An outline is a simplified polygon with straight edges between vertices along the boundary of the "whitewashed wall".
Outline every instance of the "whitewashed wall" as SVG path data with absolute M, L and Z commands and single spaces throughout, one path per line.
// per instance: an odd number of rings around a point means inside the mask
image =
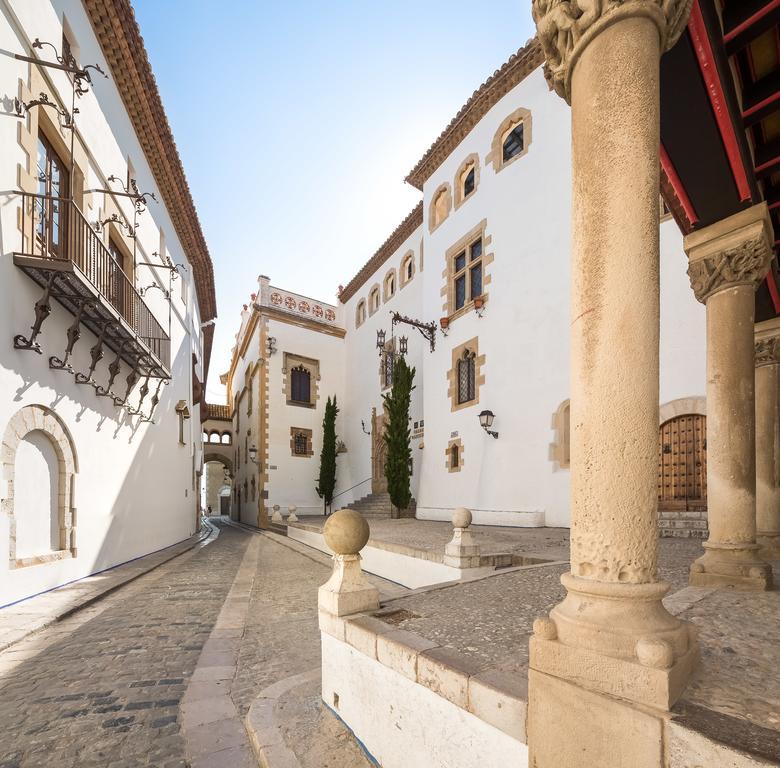
M 0 513 L 0 605 L 52 587 L 177 542 L 195 531 L 199 493 L 193 476 L 201 463 L 200 426 L 197 409 L 191 405 L 193 351 L 198 359 L 197 374 L 203 379 L 199 316 L 190 268 L 174 286 L 171 351 L 172 382 L 163 389 L 154 424 L 138 425 L 87 386 L 78 386 L 69 374 L 48 369 L 48 356 L 62 353 L 72 316 L 55 302 L 39 338 L 45 354 L 13 350 L 12 337 L 18 333 L 28 333 L 33 320 L 33 306 L 42 291 L 13 264 L 13 251 L 21 249 L 16 220 L 19 198 L 4 191 L 17 189 L 17 164 L 26 162 L 17 138 L 18 120 L 6 116 L 0 123 L 0 248 L 0 330 L 0 431 L 24 405 L 39 404 L 54 409 L 70 433 L 78 458 L 76 489 L 78 557 L 71 559 L 8 571 L 8 518 Z M 113 173 L 124 179 L 129 155 L 141 190 L 152 191 L 162 200 L 113 80 L 97 78 L 89 93 L 78 101 L 77 129 L 91 153 L 86 187 L 106 186 L 106 178 Z M 37 37 L 61 45 L 63 8 L 83 64 L 98 62 L 105 68 L 105 60 L 80 3 L 42 0 L 0 0 L 0 49 L 30 55 L 29 41 Z M 160 201 L 141 217 L 138 234 L 139 254 L 148 256 L 160 247 L 160 228 L 164 232 L 166 248 L 173 261 L 189 265 L 164 204 Z M 28 65 L 4 55 L 0 57 L 0 91 L 13 98 L 19 79 L 28 80 Z M 72 357 L 75 368 L 86 372 L 94 337 L 85 329 Z M 50 97 L 59 94 L 70 105 L 70 84 L 63 72 L 50 73 Z M 152 291 L 147 302 L 163 327 L 168 328 L 168 306 L 159 291 Z M 185 445 L 179 445 L 176 401 L 189 401 L 192 417 L 185 425 Z M 98 219 L 104 202 L 101 195 L 92 195 L 91 207 L 84 211 L 90 221 Z M 108 379 L 107 367 L 112 356 L 108 353 L 97 369 L 98 380 Z M 139 267 L 140 285 L 152 282 L 153 275 Z M 116 382 L 122 384 L 129 371 L 124 364 Z M 160 270 L 155 277 L 167 285 L 167 272 Z
M 382 393 L 390 391 L 381 389 L 379 351 L 376 346 L 378 329 L 384 329 L 388 340 L 391 336 L 391 311 L 425 322 L 435 319 L 423 306 L 424 255 L 422 245 L 422 228 L 418 227 L 386 261 L 344 305 L 346 378 L 345 387 L 345 404 L 342 415 L 342 427 L 349 450 L 348 471 L 341 471 L 336 492 L 340 494 L 337 505 L 342 506 L 371 493 L 371 436 L 364 433 L 361 423 L 370 431 L 372 408 L 379 415 L 383 414 Z M 414 327 L 400 323 L 395 329 L 395 335 L 408 337 L 407 363 L 416 369 L 410 408 L 411 426 L 425 419 L 423 404 L 426 359 L 431 354 L 428 343 Z M 381 303 L 377 311 L 356 327 L 356 307 L 364 299 L 367 306 L 370 289 L 377 283 L 382 291 L 385 275 L 393 267 L 397 276 L 403 259 L 410 250 L 413 254 L 415 269 L 414 277 L 401 288 L 399 279 L 395 296 Z M 413 473 L 412 478 L 412 494 L 418 499 L 423 452 L 419 447 L 424 438 L 412 440 Z M 437 334 L 437 345 L 443 344 L 442 336 Z

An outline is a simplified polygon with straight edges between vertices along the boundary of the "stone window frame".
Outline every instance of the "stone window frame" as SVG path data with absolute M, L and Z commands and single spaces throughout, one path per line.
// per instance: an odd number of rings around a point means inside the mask
M 290 427 L 290 446 L 291 456 L 298 458 L 308 458 L 314 456 L 313 445 L 313 430 L 299 427 Z M 295 441 L 296 435 L 305 435 L 306 439 L 306 452 L 302 454 L 295 451 Z
M 485 355 L 479 353 L 478 337 L 475 337 L 451 349 L 452 365 L 447 373 L 448 389 L 447 394 L 450 399 L 452 413 L 460 410 L 478 405 L 480 401 L 480 388 L 485 384 L 485 376 L 483 369 L 485 362 Z M 458 364 L 466 351 L 473 353 L 475 362 L 475 399 L 458 404 Z
M 445 466 L 449 473 L 460 472 L 464 465 L 464 447 L 461 437 L 449 439 L 445 453 L 446 461 Z M 453 457 L 457 452 L 457 465 L 453 465 Z
M 283 366 L 282 370 L 283 376 L 282 389 L 287 405 L 305 408 L 315 408 L 319 398 L 320 364 L 319 360 L 284 351 Z M 288 374 L 292 369 L 301 365 L 310 373 L 310 403 L 292 400 L 292 376 Z
M 463 161 L 456 172 L 454 179 L 454 210 L 456 210 L 463 204 L 475 195 L 479 186 L 480 176 L 480 170 L 479 155 L 476 153 L 471 153 Z M 466 176 L 473 167 L 474 173 L 474 189 L 467 195 L 464 194 L 464 187 Z
M 383 392 L 392 387 L 392 379 L 388 384 L 386 381 L 385 372 L 387 355 L 392 354 L 394 361 L 398 354 L 397 341 L 395 336 L 387 339 L 379 357 L 379 366 L 378 371 L 379 375 L 380 391 Z
M 357 303 L 355 311 L 355 327 L 357 328 L 361 326 L 365 321 L 367 317 L 367 304 L 366 299 L 360 299 Z
M 476 354 L 474 350 L 467 348 L 456 362 L 456 381 L 458 390 L 457 395 L 457 400 L 459 405 L 464 405 L 468 403 L 472 403 L 476 395 Z M 463 392 L 462 391 L 461 370 L 465 363 L 468 367 L 466 373 L 466 396 L 462 399 Z M 470 389 L 474 397 L 468 397 Z
M 398 277 L 396 267 L 392 267 L 386 273 L 382 283 L 383 291 L 383 303 L 385 303 L 394 297 L 398 290 Z M 389 286 L 392 280 L 392 285 L 390 288 Z
M 450 182 L 442 182 L 434 191 L 431 196 L 428 212 L 428 223 L 429 233 L 433 233 L 449 216 L 452 211 L 452 192 Z M 444 194 L 444 209 L 440 219 L 436 213 L 438 199 Z
M 492 276 L 488 271 L 488 267 L 494 261 L 494 254 L 490 247 L 492 243 L 492 235 L 487 233 L 487 219 L 483 219 L 475 226 L 448 248 L 445 253 L 445 264 L 442 274 L 444 281 L 440 294 L 443 299 L 442 312 L 450 323 L 474 308 L 474 299 L 469 300 L 459 309 L 455 310 L 455 257 L 478 239 L 482 239 L 482 291 L 481 298 L 484 304 L 488 301 L 489 295 L 487 287 L 492 281 Z
M 9 522 L 9 569 L 15 569 L 77 557 L 76 535 L 77 512 L 75 501 L 75 480 L 79 470 L 77 456 L 72 438 L 64 423 L 52 410 L 43 405 L 34 404 L 25 406 L 16 412 L 8 422 L 2 441 L 2 478 L 6 484 L 5 498 L 0 501 L 0 510 L 6 514 Z M 59 470 L 58 497 L 59 549 L 53 552 L 22 558 L 16 558 L 16 521 L 14 505 L 14 481 L 16 452 L 19 445 L 26 436 L 35 431 L 43 432 L 51 443 L 58 460 Z
M 485 167 L 492 164 L 496 174 L 527 154 L 532 141 L 532 116 L 530 110 L 521 107 L 515 110 L 502 121 L 495 133 L 491 145 L 491 149 L 485 159 Z M 523 123 L 523 148 L 518 154 L 506 161 L 503 160 L 503 144 L 508 134 L 521 122 Z
M 555 435 L 555 440 L 550 446 L 550 460 L 556 463 L 559 469 L 570 469 L 571 424 L 570 415 L 570 399 L 566 398 L 558 407 L 553 415 L 552 421 L 552 425 Z
M 251 416 L 253 411 L 253 380 L 254 370 L 250 362 L 245 372 L 245 376 L 247 397 L 246 412 L 247 416 Z
M 407 285 L 413 280 L 416 273 L 416 268 L 414 255 L 414 251 L 410 249 L 401 259 L 399 270 L 399 289 L 403 289 Z M 407 276 L 407 265 L 411 265 L 411 275 Z
M 373 316 L 379 309 L 381 305 L 381 293 L 379 283 L 375 283 L 368 292 L 368 311 L 369 317 Z M 376 297 L 376 301 L 374 302 L 374 297 Z

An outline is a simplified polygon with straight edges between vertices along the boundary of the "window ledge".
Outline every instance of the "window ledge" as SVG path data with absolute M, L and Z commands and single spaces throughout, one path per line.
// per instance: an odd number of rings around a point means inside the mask
M 475 301 L 471 300 L 462 307 L 451 314 L 447 318 L 449 326 L 455 320 L 471 311 L 475 311 Z M 487 300 L 487 295 L 482 293 L 482 296 L 477 298 L 482 298 L 483 302 L 483 307 L 485 307 Z
M 286 401 L 287 405 L 306 408 L 313 408 L 317 407 L 315 403 L 309 403 L 302 401 L 296 401 L 289 399 Z
M 30 556 L 22 558 L 18 558 L 12 562 L 12 568 L 18 568 L 30 567 L 37 565 L 55 562 L 73 557 L 71 550 L 59 550 L 35 556 Z

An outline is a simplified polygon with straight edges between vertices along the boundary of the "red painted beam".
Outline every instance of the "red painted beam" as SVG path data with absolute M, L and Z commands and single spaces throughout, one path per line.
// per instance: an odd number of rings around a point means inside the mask
M 780 0 L 771 0 L 767 4 L 724 34 L 724 42 L 728 43 L 757 23 L 773 11 L 780 8 Z
M 698 0 L 694 0 L 688 27 L 694 49 L 723 143 L 740 199 L 742 202 L 752 199 L 746 171 L 742 159 L 735 131 L 728 110 L 722 85 L 718 73 L 715 58 L 701 11 Z M 773 0 L 779 4 L 780 0 Z
M 660 161 L 662 168 L 668 179 L 691 225 L 695 224 L 700 220 L 683 184 L 662 143 L 660 149 Z

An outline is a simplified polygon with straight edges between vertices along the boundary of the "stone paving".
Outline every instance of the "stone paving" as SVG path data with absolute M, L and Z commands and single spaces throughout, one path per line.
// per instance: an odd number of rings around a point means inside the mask
M 236 732 L 258 691 L 300 671 L 320 667 L 316 589 L 329 578 L 330 566 L 326 557 L 309 558 L 274 539 L 217 522 L 221 535 L 212 543 L 187 552 L 78 612 L 25 639 L 0 654 L 0 768 L 36 768 L 40 766 L 103 768 L 233 766 L 254 764 L 245 750 L 236 748 L 246 737 Z M 323 738 L 348 739 L 348 732 L 324 706 L 317 716 Z M 382 588 L 398 595 L 398 587 L 373 579 Z M 320 706 L 309 696 L 307 713 Z

